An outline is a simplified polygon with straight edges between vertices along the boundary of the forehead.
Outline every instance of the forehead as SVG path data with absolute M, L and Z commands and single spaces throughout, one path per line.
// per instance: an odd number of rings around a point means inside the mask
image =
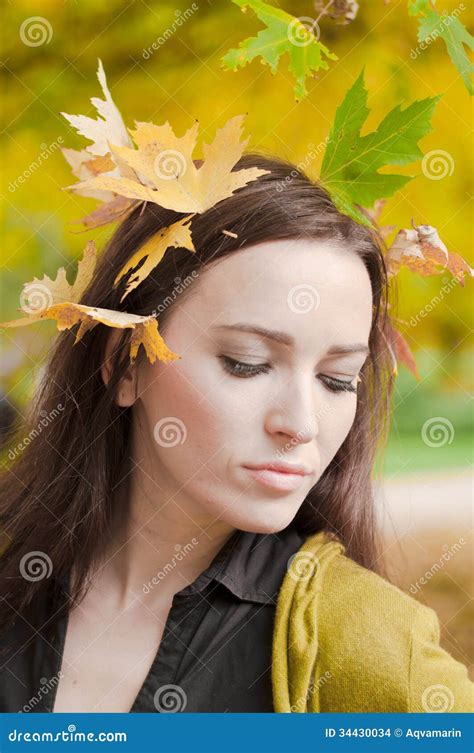
M 362 261 L 350 248 L 315 240 L 280 240 L 263 243 L 240 250 L 211 265 L 197 280 L 194 293 L 183 305 L 191 317 L 198 317 L 200 326 L 205 329 L 211 326 L 244 321 L 286 331 L 301 342 L 317 334 L 319 340 L 337 338 L 341 343 L 368 338 L 372 317 L 372 294 L 369 276 Z

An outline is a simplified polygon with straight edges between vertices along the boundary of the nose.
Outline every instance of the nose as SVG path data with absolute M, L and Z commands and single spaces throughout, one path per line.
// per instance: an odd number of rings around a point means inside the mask
M 308 375 L 299 373 L 285 384 L 281 390 L 271 396 L 266 413 L 266 430 L 271 434 L 280 434 L 295 440 L 299 443 L 309 443 L 317 437 L 319 430 L 319 419 L 321 415 L 322 406 L 316 406 L 316 393 L 313 373 Z

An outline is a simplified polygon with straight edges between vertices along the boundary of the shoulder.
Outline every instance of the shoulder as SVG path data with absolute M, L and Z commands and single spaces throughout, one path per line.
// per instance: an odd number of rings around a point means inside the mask
M 308 630 L 304 625 L 312 625 L 308 645 L 312 641 L 316 683 L 324 679 L 318 690 L 318 710 L 335 711 L 466 711 L 472 709 L 473 685 L 469 681 L 466 668 L 439 646 L 440 628 L 436 613 L 379 575 L 363 567 L 345 555 L 342 543 L 318 533 L 305 541 L 294 559 L 312 566 L 311 577 L 296 579 L 289 574 L 283 599 L 291 601 L 293 620 L 299 619 L 300 630 Z

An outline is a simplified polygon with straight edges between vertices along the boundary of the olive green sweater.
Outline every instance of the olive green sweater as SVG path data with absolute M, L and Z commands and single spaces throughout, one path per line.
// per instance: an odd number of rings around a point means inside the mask
M 323 532 L 310 537 L 291 560 L 278 597 L 274 630 L 272 671 L 273 699 L 275 712 L 466 712 L 474 710 L 473 695 L 474 685 L 469 680 L 466 668 L 439 646 L 440 629 L 436 613 L 373 572 L 362 567 L 346 556 L 343 544 Z

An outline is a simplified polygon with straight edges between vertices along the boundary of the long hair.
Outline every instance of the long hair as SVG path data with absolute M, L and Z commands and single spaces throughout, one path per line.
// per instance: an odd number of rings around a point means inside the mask
M 371 280 L 373 317 L 369 341 L 370 353 L 362 369 L 355 420 L 343 444 L 296 514 L 295 523 L 304 535 L 325 530 L 340 537 L 348 555 L 363 566 L 381 573 L 372 484 L 372 471 L 377 450 L 385 444 L 393 385 L 392 366 L 384 332 L 388 321 L 387 304 L 388 283 L 381 242 L 375 233 L 338 211 L 326 190 L 287 161 L 249 153 L 241 158 L 234 169 L 256 166 L 271 171 L 193 219 L 193 237 L 196 253 L 180 248 L 167 253 L 152 273 L 119 304 L 124 285 L 112 285 L 118 272 L 140 245 L 162 228 L 185 216 L 150 203 L 137 206 L 120 224 L 101 255 L 94 277 L 80 303 L 143 315 L 156 314 L 161 332 L 173 308 L 177 285 L 181 285 L 180 300 L 189 293 L 185 281 L 197 272 L 205 272 L 206 265 L 259 242 L 301 238 L 337 241 L 362 259 Z M 75 345 L 75 331 L 69 330 L 58 334 L 25 426 L 20 427 L 19 436 L 26 436 L 46 416 L 55 416 L 1 475 L 0 522 L 7 545 L 0 560 L 0 579 L 3 604 L 0 614 L 0 631 L 14 621 L 43 589 L 51 589 L 73 569 L 76 576 L 69 595 L 71 605 L 85 596 L 88 579 L 110 539 L 115 524 L 127 516 L 127 502 L 114 506 L 114 490 L 126 481 L 129 470 L 129 448 L 132 408 L 117 407 L 114 393 L 129 363 L 130 329 L 122 332 L 112 358 L 112 377 L 106 386 L 100 373 L 110 328 L 98 323 Z M 52 564 L 52 577 L 40 579 L 22 577 L 26 561 L 33 552 L 45 553 Z

